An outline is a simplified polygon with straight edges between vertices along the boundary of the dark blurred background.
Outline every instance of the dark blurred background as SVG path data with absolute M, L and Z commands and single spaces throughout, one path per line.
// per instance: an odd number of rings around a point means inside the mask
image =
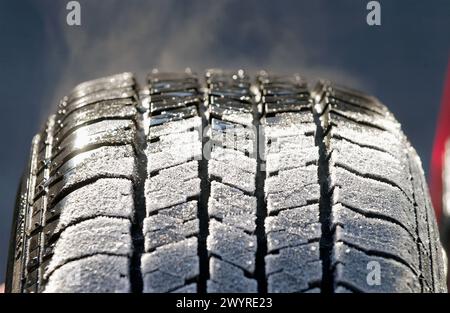
M 77 83 L 92 78 L 123 71 L 133 71 L 141 77 L 149 70 L 156 67 L 165 70 L 182 70 L 187 66 L 199 72 L 208 67 L 245 68 L 254 71 L 261 69 L 283 72 L 298 72 L 313 80 L 319 77 L 329 79 L 361 89 L 375 95 L 391 108 L 421 156 L 426 170 L 429 162 L 436 120 L 450 48 L 450 1 L 381 0 L 381 26 L 367 26 L 367 0 L 273 1 L 256 0 L 236 1 L 217 1 L 163 0 L 159 1 L 127 0 L 81 1 L 81 26 L 66 25 L 67 1 L 44 0 L 0 1 L 0 252 L 0 281 L 4 280 L 11 220 L 18 181 L 26 162 L 32 137 L 40 128 L 47 115 L 54 109 L 59 99 Z

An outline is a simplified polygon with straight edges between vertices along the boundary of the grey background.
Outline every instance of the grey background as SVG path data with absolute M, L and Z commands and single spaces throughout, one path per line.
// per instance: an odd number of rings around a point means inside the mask
M 78 82 L 100 76 L 123 71 L 135 71 L 141 78 L 147 70 L 156 67 L 167 70 L 180 70 L 187 66 L 198 71 L 210 67 L 261 69 L 302 73 L 309 78 L 323 77 L 362 89 L 379 97 L 396 115 L 421 156 L 426 168 L 429 162 L 436 120 L 450 47 L 450 0 L 414 1 L 410 0 L 380 1 L 382 9 L 382 26 L 370 28 L 366 23 L 366 0 L 274 1 L 257 0 L 237 1 L 138 1 L 81 1 L 82 25 L 78 27 L 66 26 L 66 1 L 44 0 L 1 1 L 0 6 L 0 200 L 0 281 L 4 280 L 4 274 L 12 213 L 19 177 L 25 165 L 32 136 L 39 130 L 48 113 L 54 108 L 58 100 Z

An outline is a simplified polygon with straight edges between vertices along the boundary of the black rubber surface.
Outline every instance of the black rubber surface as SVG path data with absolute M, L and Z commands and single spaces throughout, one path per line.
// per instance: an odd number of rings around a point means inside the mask
M 320 82 L 311 90 L 300 76 L 275 76 L 262 72 L 253 79 L 242 71 L 232 72 L 209 70 L 203 78 L 190 73 L 151 73 L 143 86 L 138 86 L 132 74 L 124 73 L 80 84 L 62 100 L 57 111 L 33 140 L 29 164 L 21 183 L 15 215 L 7 278 L 7 291 L 14 292 L 401 292 L 445 292 L 444 258 L 420 160 L 391 113 L 375 98 L 326 82 Z M 374 267 L 379 279 L 373 284 Z

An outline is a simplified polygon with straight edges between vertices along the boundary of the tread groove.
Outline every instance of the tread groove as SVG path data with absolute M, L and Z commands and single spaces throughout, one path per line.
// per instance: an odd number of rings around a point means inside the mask
M 320 112 L 317 111 L 317 105 L 323 105 L 323 95 L 320 100 L 314 107 L 314 118 L 316 125 L 316 144 L 319 148 L 318 176 L 320 186 L 319 221 L 321 225 L 320 252 L 320 259 L 322 262 L 322 272 L 321 293 L 334 293 L 334 275 L 332 269 L 331 256 L 334 245 L 334 240 L 331 227 L 332 201 L 333 194 L 329 192 L 332 191 L 330 177 L 330 163 L 329 156 L 332 155 L 328 151 L 329 132 L 327 137 L 325 137 L 325 132 L 329 124 L 328 124 L 330 105 L 325 102 L 325 108 Z
M 143 278 L 141 270 L 141 256 L 144 252 L 144 245 L 143 222 L 146 215 L 145 181 L 147 176 L 147 157 L 145 153 L 147 143 L 145 131 L 144 116 L 142 110 L 137 110 L 135 121 L 136 126 L 135 139 L 135 159 L 137 171 L 137 178 L 134 182 L 134 195 L 133 199 L 134 203 L 134 215 L 132 221 L 131 232 L 133 251 L 130 262 L 130 281 L 132 293 L 142 293 L 143 287 Z M 139 98 L 139 93 L 136 91 L 136 105 L 141 107 L 141 102 Z
M 267 204 L 265 200 L 265 196 L 264 189 L 266 174 L 263 170 L 265 167 L 264 158 L 260 157 L 265 155 L 264 146 L 265 139 L 264 134 L 261 130 L 261 124 L 260 119 L 264 114 L 264 106 L 261 104 L 262 112 L 260 117 L 258 110 L 258 105 L 261 103 L 254 103 L 253 107 L 254 121 L 254 128 L 257 132 L 256 139 L 256 149 L 257 161 L 255 187 L 255 193 L 257 200 L 256 223 L 257 248 L 256 252 L 255 269 L 255 274 L 258 284 L 258 293 L 267 293 L 267 283 L 265 267 L 265 257 L 268 251 L 265 225 L 265 221 L 268 214 L 267 211 Z
M 208 203 L 210 196 L 210 192 L 211 188 L 210 181 L 208 174 L 208 158 L 205 157 L 205 148 L 207 147 L 209 138 L 207 135 L 206 130 L 210 123 L 210 119 L 206 114 L 207 108 L 205 104 L 199 106 L 198 110 L 202 120 L 202 158 L 199 162 L 199 176 L 201 180 L 200 187 L 201 191 L 198 204 L 199 231 L 198 240 L 199 273 L 197 288 L 197 292 L 200 293 L 205 294 L 207 290 L 207 281 L 209 278 L 209 259 L 207 247 L 207 238 L 209 234 L 209 224 Z M 206 95 L 204 95 L 205 99 Z

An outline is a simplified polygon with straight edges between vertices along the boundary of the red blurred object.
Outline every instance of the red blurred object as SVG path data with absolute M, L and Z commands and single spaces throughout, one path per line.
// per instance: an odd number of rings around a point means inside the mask
M 438 122 L 434 141 L 434 145 L 431 162 L 430 179 L 430 189 L 433 205 L 434 206 L 438 223 L 440 223 L 442 215 L 443 187 L 443 165 L 446 141 L 450 138 L 450 60 L 447 68 L 447 72 L 442 99 L 440 112 L 438 118 Z

